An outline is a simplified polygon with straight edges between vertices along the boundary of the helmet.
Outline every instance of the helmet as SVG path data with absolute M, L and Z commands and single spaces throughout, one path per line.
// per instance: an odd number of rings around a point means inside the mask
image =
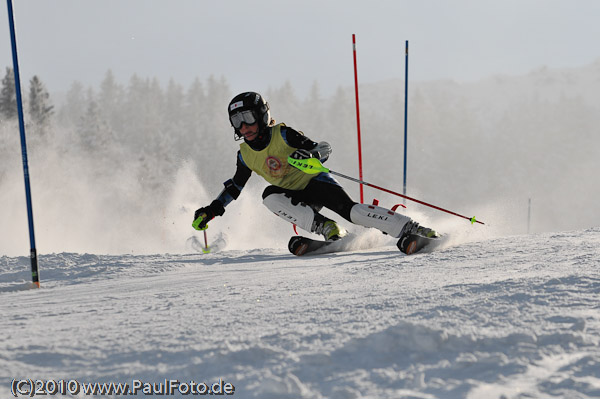
M 258 122 L 259 126 L 259 131 L 263 131 L 271 122 L 271 118 L 268 103 L 263 99 L 261 95 L 255 92 L 244 92 L 234 97 L 229 104 L 228 107 L 229 120 L 238 138 L 241 138 L 241 134 L 239 133 L 242 123 L 252 124 Z

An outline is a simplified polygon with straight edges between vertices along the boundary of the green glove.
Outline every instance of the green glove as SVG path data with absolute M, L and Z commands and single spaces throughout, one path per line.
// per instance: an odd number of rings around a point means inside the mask
M 199 215 L 197 214 L 194 216 L 199 216 L 193 221 L 192 225 L 194 229 L 199 230 L 205 230 L 208 228 L 208 224 L 207 224 L 210 219 L 208 219 L 208 215 L 205 213 L 200 213 Z
M 193 228 L 197 230 L 205 230 L 208 228 L 207 224 L 210 220 L 214 219 L 215 216 L 219 216 L 223 215 L 225 210 L 221 202 L 215 199 L 209 206 L 203 207 L 196 210 L 194 216 L 194 220 L 192 224 Z

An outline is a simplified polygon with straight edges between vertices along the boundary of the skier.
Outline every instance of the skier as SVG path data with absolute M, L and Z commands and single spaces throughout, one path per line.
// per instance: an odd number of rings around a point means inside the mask
M 333 211 L 351 223 L 374 228 L 399 239 L 398 246 L 401 251 L 411 253 L 411 249 L 406 239 L 410 234 L 428 237 L 439 237 L 434 230 L 422 227 L 408 217 L 378 206 L 362 204 L 353 201 L 335 179 L 328 172 L 315 175 L 307 174 L 288 164 L 287 160 L 290 156 L 295 159 L 307 159 L 313 157 L 325 162 L 333 151 L 327 142 L 314 142 L 302 133 L 282 123 L 276 124 L 271 117 L 269 104 L 257 92 L 245 92 L 234 97 L 228 105 L 229 120 L 234 130 L 234 140 L 244 140 L 237 154 L 237 168 L 233 178 L 224 182 L 224 189 L 212 203 L 195 211 L 194 218 L 194 228 L 204 231 L 208 222 L 217 216 L 223 215 L 227 205 L 238 197 L 253 172 L 259 174 L 270 184 L 262 194 L 263 204 L 276 215 L 306 231 L 322 235 L 327 242 L 341 239 L 347 233 L 337 222 L 322 215 L 319 211 L 324 207 Z

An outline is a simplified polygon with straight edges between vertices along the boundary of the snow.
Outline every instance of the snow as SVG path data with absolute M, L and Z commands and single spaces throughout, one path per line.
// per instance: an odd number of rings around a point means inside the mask
M 77 253 L 40 254 L 41 289 L 29 289 L 30 265 L 28 257 L 0 257 L 0 371 L 0 397 L 9 398 L 12 379 L 75 379 L 81 382 L 161 383 L 168 380 L 233 383 L 235 398 L 600 398 L 600 227 L 586 230 L 454 240 L 446 247 L 430 254 L 402 255 L 391 242 L 381 239 L 374 248 L 302 258 L 293 257 L 283 248 L 214 251 L 210 254 L 100 255 Z M 373 231 L 364 234 L 372 242 Z

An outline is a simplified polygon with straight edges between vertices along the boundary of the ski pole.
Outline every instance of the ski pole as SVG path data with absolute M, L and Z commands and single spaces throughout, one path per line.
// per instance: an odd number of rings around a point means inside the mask
M 203 250 L 204 253 L 209 253 L 210 251 L 210 249 L 207 242 L 207 234 L 205 229 L 204 232 L 204 236 L 205 248 Z
M 376 189 L 404 198 L 432 208 L 469 220 L 471 224 L 478 223 L 483 225 L 484 223 L 477 220 L 474 216 L 470 218 L 437 206 L 419 200 L 364 181 L 333 171 L 323 166 L 321 162 L 316 158 L 300 159 L 294 159 L 288 156 L 288 163 L 300 170 L 308 174 L 329 173 L 367 186 Z

